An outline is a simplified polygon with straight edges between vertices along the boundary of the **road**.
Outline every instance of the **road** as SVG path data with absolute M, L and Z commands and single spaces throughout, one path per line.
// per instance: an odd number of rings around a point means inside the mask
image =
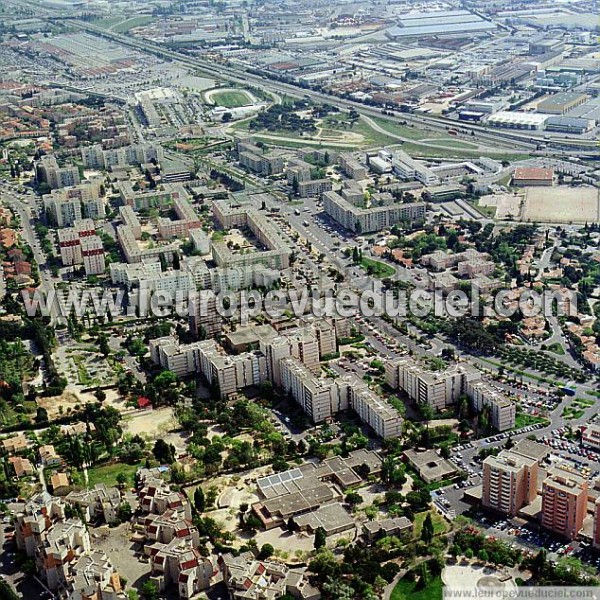
M 38 289 L 46 298 L 56 293 L 56 289 L 52 275 L 48 267 L 46 257 L 41 249 L 40 241 L 34 227 L 34 221 L 32 217 L 32 211 L 37 211 L 35 196 L 29 195 L 19 195 L 7 185 L 3 185 L 0 189 L 0 201 L 13 209 L 19 215 L 21 223 L 23 237 L 32 250 L 34 258 L 39 268 L 40 282 Z M 53 302 L 51 306 L 50 318 L 52 323 L 55 324 L 60 320 L 60 312 L 57 303 Z
M 171 50 L 151 41 L 109 31 L 91 23 L 69 18 L 70 24 L 74 27 L 98 35 L 139 51 L 152 54 L 186 67 L 190 67 L 222 81 L 226 80 L 244 86 L 254 84 L 271 93 L 290 95 L 294 97 L 307 97 L 317 102 L 333 102 L 337 105 L 355 109 L 361 114 L 395 122 L 400 120 L 395 116 L 381 114 L 381 109 L 369 107 L 359 102 L 273 80 L 254 70 L 250 71 L 244 65 L 216 64 Z M 547 144 L 546 154 L 561 156 L 572 154 L 576 146 L 580 156 L 593 156 L 597 153 L 594 140 L 580 140 L 566 136 L 537 136 L 533 133 L 522 134 L 514 131 L 495 131 L 483 126 L 470 123 L 459 123 L 452 119 L 421 114 L 400 113 L 401 119 L 412 123 L 420 127 L 426 125 L 432 128 L 445 130 L 449 127 L 458 127 L 466 131 L 475 133 L 479 140 L 494 146 L 510 141 L 515 151 L 535 151 L 539 143 Z M 63 22 L 64 17 L 57 11 L 26 0 L 6 0 L 8 4 L 17 5 L 20 9 L 24 5 L 30 7 L 39 18 L 57 18 Z

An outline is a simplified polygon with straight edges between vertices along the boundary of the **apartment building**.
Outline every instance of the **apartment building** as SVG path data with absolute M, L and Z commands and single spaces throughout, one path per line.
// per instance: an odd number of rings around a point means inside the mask
M 81 155 L 85 168 L 109 170 L 112 167 L 123 167 L 131 165 L 138 165 L 153 162 L 160 163 L 164 158 L 164 150 L 161 145 L 149 144 L 142 144 L 130 145 L 118 148 L 110 149 L 103 149 L 102 144 L 96 144 L 89 146 L 85 146 L 81 148 Z
M 441 371 L 435 371 L 428 369 L 426 365 L 419 363 L 409 357 L 403 357 L 394 361 L 388 362 L 385 367 L 386 383 L 394 389 L 401 389 L 414 401 L 431 406 L 434 410 L 443 411 L 446 407 L 455 403 L 461 395 L 466 395 L 468 382 L 475 381 L 481 379 L 481 373 L 471 365 L 454 364 Z
M 347 176 L 357 181 L 367 179 L 368 175 L 368 171 L 367 167 L 363 165 L 350 153 L 341 153 L 338 158 L 338 163 L 343 173 Z
M 213 259 L 218 267 L 240 267 L 261 264 L 267 267 L 281 270 L 289 268 L 290 248 L 280 235 L 277 229 L 260 213 L 247 204 L 235 204 L 230 201 L 213 201 L 213 214 L 220 224 L 226 229 L 233 227 L 248 228 L 258 243 L 266 249 L 245 253 L 235 253 L 223 242 L 212 242 Z
M 105 258 L 105 254 L 102 241 L 100 237 L 96 235 L 91 236 L 80 237 L 80 242 L 82 259 L 86 275 L 99 275 L 104 273 L 106 267 Z
M 206 255 L 210 253 L 211 244 L 210 239 L 207 233 L 200 228 L 193 228 L 188 231 L 189 238 L 193 246 L 194 250 L 202 255 Z
M 371 427 L 377 435 L 384 439 L 401 437 L 402 433 L 403 420 L 399 412 L 383 399 L 368 388 L 358 377 L 351 375 L 338 384 L 338 388 L 345 389 L 349 396 L 349 405 L 358 415 L 362 421 Z
M 53 189 L 50 193 L 43 196 L 44 207 L 50 219 L 58 227 L 71 227 L 78 219 L 87 218 L 97 220 L 105 217 L 105 207 L 104 200 L 101 196 L 103 185 L 101 178 L 97 178 L 82 183 L 74 187 L 65 187 L 58 189 Z
M 327 178 L 320 179 L 299 182 L 298 187 L 298 194 L 300 198 L 307 198 L 318 197 L 324 193 L 332 190 L 332 180 Z
M 423 255 L 420 260 L 421 264 L 435 271 L 442 271 L 457 266 L 459 275 L 466 274 L 470 268 L 466 265 L 461 268 L 461 263 L 481 264 L 485 265 L 484 270 L 488 268 L 487 263 L 490 262 L 488 254 L 479 252 L 473 248 L 469 248 L 463 252 L 453 253 L 442 250 L 437 250 L 429 254 Z M 479 274 L 490 274 L 493 270 L 488 273 L 473 273 L 474 275 Z
M 119 215 L 123 225 L 131 229 L 132 233 L 136 240 L 140 239 L 142 234 L 141 225 L 139 220 L 132 207 L 133 206 L 125 205 L 119 207 Z
M 161 479 L 153 477 L 146 477 L 138 493 L 139 509 L 142 514 L 163 514 L 168 510 L 176 510 L 181 511 L 186 519 L 191 519 L 191 508 L 185 495 L 181 492 L 177 491 L 173 491 L 169 485 Z
M 58 241 L 62 264 L 65 266 L 83 265 L 87 275 L 96 275 L 103 274 L 105 270 L 105 254 L 101 238 L 96 233 L 96 227 L 94 222 L 90 219 L 80 219 L 74 222 L 73 228 L 62 229 L 58 230 Z
M 516 416 L 516 405 L 503 394 L 495 389 L 487 382 L 479 380 L 467 382 L 466 395 L 470 398 L 473 408 L 477 413 L 481 413 L 485 408 L 489 408 L 490 418 L 491 425 L 498 431 L 506 431 L 514 428 Z
M 216 297 L 211 294 L 202 294 L 197 298 L 190 300 L 189 326 L 192 333 L 196 338 L 201 340 L 214 338 L 222 331 L 223 325 L 222 317 L 217 309 L 217 304 Z
M 319 378 L 304 365 L 295 358 L 290 357 L 279 360 L 280 380 L 280 387 L 286 394 L 290 394 L 311 420 L 315 423 L 321 423 L 331 419 L 336 412 L 348 409 L 347 395 L 340 394 L 338 389 L 333 380 Z
M 264 175 L 275 175 L 283 172 L 284 168 L 284 163 L 283 158 L 279 153 L 264 152 L 263 149 L 252 143 L 251 139 L 238 139 L 236 146 L 239 163 L 252 171 Z
M 161 217 L 158 220 L 158 227 L 159 235 L 162 239 L 169 240 L 175 238 L 180 238 L 187 237 L 190 231 L 201 227 L 201 222 L 196 212 L 188 199 L 182 196 L 175 196 L 173 202 L 173 207 L 179 219 L 173 220 Z
M 237 556 L 226 554 L 219 557 L 219 567 L 222 573 L 223 579 L 232 600 L 248 600 L 252 598 L 279 598 L 285 596 L 290 596 L 299 600 L 319 600 L 321 596 L 319 591 L 310 584 L 303 570 L 291 570 L 283 564 L 274 562 L 257 560 L 252 552 L 247 552 Z
M 103 551 L 95 550 L 81 556 L 71 565 L 70 580 L 67 587 L 67 600 L 127 600 L 128 597 L 121 585 L 121 579 L 119 574 Z
M 71 491 L 65 498 L 65 502 L 70 505 L 78 507 L 86 522 L 102 520 L 109 524 L 118 523 L 118 511 L 121 504 L 121 498 L 119 490 L 115 487 L 108 487 L 104 484 L 96 484 L 94 488 Z
M 170 509 L 161 514 L 150 513 L 139 518 L 138 525 L 143 529 L 143 537 L 144 543 L 150 543 L 159 542 L 164 544 L 168 544 L 174 539 L 182 539 L 191 543 L 194 547 L 198 547 L 200 543 L 200 538 L 197 528 L 193 525 L 192 521 L 187 518 L 182 510 L 178 509 Z
M 199 550 L 195 548 L 189 540 L 174 538 L 167 545 L 157 541 L 144 547 L 144 552 L 149 557 L 151 568 L 151 575 L 150 580 L 156 583 L 159 592 L 163 592 L 170 586 L 175 586 L 181 599 L 190 599 L 209 587 L 213 572 L 213 567 L 211 562 L 200 554 Z
M 313 422 L 318 423 L 329 420 L 338 412 L 352 408 L 364 422 L 374 430 L 376 434 L 385 439 L 400 436 L 402 432 L 402 419 L 398 411 L 369 389 L 365 383 L 353 374 L 337 380 L 319 378 L 297 359 L 290 357 L 279 360 L 280 377 L 281 381 L 280 386 L 285 392 L 291 395 Z
M 172 262 L 174 253 L 179 250 L 179 244 L 175 242 L 168 244 L 159 245 L 152 247 L 141 247 L 136 236 L 136 231 L 125 225 L 117 225 L 117 238 L 124 255 L 128 263 L 141 263 L 144 259 L 159 258 L 162 254 L 168 262 Z
M 122 203 L 132 207 L 135 211 L 143 210 L 147 210 L 151 208 L 167 208 L 172 206 L 173 200 L 178 190 L 167 189 L 166 186 L 161 186 L 152 190 L 142 191 L 136 191 L 130 181 L 121 181 L 116 184 Z
M 78 185 L 81 181 L 79 170 L 76 166 L 68 166 L 60 167 L 56 158 L 54 155 L 44 155 L 35 163 L 36 181 L 39 183 L 46 183 L 52 190 L 56 189 Z
M 259 352 L 248 352 L 233 356 L 228 355 L 212 340 L 199 341 L 192 344 L 179 345 L 173 337 L 164 337 L 150 341 L 150 352 L 153 361 L 163 367 L 174 372 L 180 377 L 199 372 L 203 374 L 209 383 L 217 386 L 222 397 L 228 397 L 249 386 L 258 385 L 267 379 L 267 367 L 266 358 Z
M 35 559 L 37 571 L 48 588 L 53 591 L 67 588 L 71 577 L 70 571 L 78 556 L 90 552 L 91 548 L 90 536 L 86 526 L 79 518 L 71 518 L 56 523 L 48 529 L 43 537 L 40 545 L 36 548 Z
M 588 480 L 578 474 L 559 468 L 549 471 L 542 488 L 542 505 L 541 522 L 543 527 L 555 533 L 571 540 L 577 537 L 583 527 L 583 523 L 587 513 L 588 489 Z
M 298 184 L 302 182 L 307 182 L 311 180 L 311 174 L 313 166 L 305 161 L 298 159 L 293 159 L 288 162 L 286 169 L 287 184 L 293 185 L 294 181 Z
M 376 232 L 390 227 L 401 222 L 411 222 L 424 218 L 426 205 L 422 202 L 418 202 L 366 208 L 357 207 L 336 192 L 330 191 L 323 193 L 323 209 L 332 218 L 345 228 L 357 234 Z
M 531 503 L 536 498 L 538 481 L 539 466 L 536 460 L 508 450 L 504 450 L 497 456 L 488 456 L 483 463 L 482 505 L 487 508 L 511 517 L 515 516 L 523 507 Z
M 600 425 L 596 423 L 589 423 L 581 427 L 582 434 L 582 438 L 581 440 L 583 445 L 598 451 L 600 451 Z
M 392 170 L 397 176 L 403 179 L 415 179 L 423 184 L 427 186 L 436 185 L 439 183 L 439 178 L 432 170 L 411 158 L 407 153 L 401 150 L 396 150 L 392 156 Z

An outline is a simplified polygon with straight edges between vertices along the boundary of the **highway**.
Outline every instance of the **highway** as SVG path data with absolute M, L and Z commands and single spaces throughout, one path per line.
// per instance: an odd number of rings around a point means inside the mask
M 154 42 L 108 31 L 91 23 L 69 18 L 70 24 L 74 27 L 119 43 L 143 52 L 149 53 L 198 71 L 222 81 L 227 80 L 242 86 L 253 84 L 275 94 L 284 94 L 296 97 L 306 97 L 316 102 L 334 103 L 339 106 L 355 109 L 358 113 L 370 117 L 375 117 L 395 123 L 406 121 L 420 128 L 427 126 L 431 128 L 445 131 L 450 127 L 457 128 L 475 136 L 469 136 L 469 140 L 489 144 L 492 148 L 508 144 L 517 152 L 528 152 L 535 151 L 540 143 L 547 145 L 544 155 L 568 156 L 576 151 L 579 156 L 597 156 L 597 144 L 595 140 L 580 140 L 568 137 L 551 137 L 534 132 L 523 134 L 510 130 L 499 130 L 491 131 L 485 126 L 469 123 L 458 122 L 452 119 L 422 114 L 400 113 L 400 117 L 382 113 L 382 109 L 368 106 L 362 103 L 309 89 L 305 89 L 289 83 L 273 80 L 253 71 L 227 64 L 218 64 L 190 57 L 182 53 L 167 49 Z M 56 12 L 31 1 L 7 0 L 7 3 L 20 7 L 24 5 L 28 6 L 36 11 L 37 17 L 60 18 Z

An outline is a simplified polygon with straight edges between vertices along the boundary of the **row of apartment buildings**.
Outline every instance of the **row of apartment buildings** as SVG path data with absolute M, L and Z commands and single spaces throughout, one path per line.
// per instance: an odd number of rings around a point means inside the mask
M 366 208 L 356 206 L 336 192 L 331 191 L 323 193 L 323 208 L 326 213 L 346 229 L 358 234 L 376 232 L 390 227 L 401 222 L 412 222 L 425 218 L 426 205 L 422 202 L 401 203 L 384 206 L 377 206 Z
M 437 411 L 442 411 L 457 402 L 462 395 L 470 399 L 473 410 L 479 414 L 487 407 L 490 413 L 490 424 L 499 431 L 505 431 L 514 428 L 517 408 L 514 403 L 484 380 L 480 371 L 471 365 L 459 363 L 447 367 L 440 371 L 436 371 L 410 357 L 402 357 L 395 360 L 387 362 L 385 366 L 385 381 L 393 389 L 403 390 L 414 402 L 427 405 Z
M 320 359 L 336 351 L 336 339 L 335 326 L 324 319 L 289 331 L 265 333 L 259 340 L 259 349 L 229 356 L 214 340 L 206 340 L 186 345 L 180 345 L 170 337 L 150 341 L 150 353 L 154 362 L 180 376 L 200 372 L 210 384 L 217 386 L 222 397 L 228 397 L 251 385 L 258 385 L 267 380 L 293 397 L 313 422 L 318 423 L 332 419 L 335 414 L 341 411 L 351 409 L 381 437 L 399 437 L 402 430 L 402 419 L 399 413 L 383 399 L 370 390 L 364 382 L 354 375 L 334 380 L 319 377 Z

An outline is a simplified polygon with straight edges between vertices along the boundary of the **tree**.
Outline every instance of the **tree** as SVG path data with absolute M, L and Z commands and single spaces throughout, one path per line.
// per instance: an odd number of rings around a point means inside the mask
M 126 473 L 122 472 L 121 472 L 117 474 L 116 479 L 117 482 L 121 488 L 124 487 L 128 480 L 128 477 Z
M 356 492 L 348 492 L 345 497 L 345 501 L 353 508 L 362 503 L 363 499 L 361 495 Z
M 314 547 L 317 551 L 326 546 L 326 539 L 327 537 L 325 529 L 322 527 L 318 527 L 315 532 Z
M 153 449 L 153 453 L 155 457 L 159 462 L 167 464 L 172 464 L 175 459 L 175 449 L 173 445 L 169 444 L 161 438 L 156 441 Z
M 126 503 L 122 503 L 118 509 L 117 515 L 119 520 L 123 523 L 128 522 L 132 519 L 133 513 L 130 504 Z
M 256 530 L 262 527 L 262 523 L 258 517 L 252 512 L 247 516 L 245 520 L 245 524 L 247 528 L 252 530 Z
M 266 560 L 271 557 L 274 553 L 274 549 L 272 545 L 267 543 L 261 547 L 259 554 L 258 553 L 257 558 L 260 560 Z
M 432 542 L 434 535 L 434 530 L 432 518 L 431 513 L 427 513 L 427 514 L 423 522 L 421 534 L 421 540 L 428 544 Z
M 157 585 L 151 580 L 147 580 L 143 585 L 141 589 L 142 595 L 145 600 L 158 600 L 159 596 Z
M 201 513 L 205 511 L 205 505 L 206 505 L 204 492 L 202 488 L 198 486 L 194 493 L 194 506 L 197 512 Z

